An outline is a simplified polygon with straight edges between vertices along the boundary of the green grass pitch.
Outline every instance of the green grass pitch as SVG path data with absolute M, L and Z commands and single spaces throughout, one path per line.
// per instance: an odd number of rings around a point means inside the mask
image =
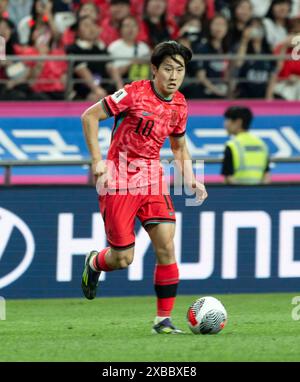
M 292 299 L 295 294 L 214 295 L 224 303 L 229 315 L 228 323 L 224 330 L 216 335 L 194 335 L 188 329 L 185 317 L 187 308 L 197 296 L 178 296 L 173 316 L 174 323 L 181 328 L 186 329 L 186 335 L 151 335 L 152 322 L 155 311 L 155 297 L 99 298 L 93 301 L 81 299 L 15 300 L 7 301 L 5 321 L 0 321 L 0 361 L 300 361 L 300 321 L 292 320 Z

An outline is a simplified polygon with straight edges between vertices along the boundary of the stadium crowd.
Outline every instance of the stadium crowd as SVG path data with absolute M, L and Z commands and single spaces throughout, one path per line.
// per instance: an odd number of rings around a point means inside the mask
M 195 59 L 187 69 L 187 79 L 182 91 L 187 98 L 201 99 L 254 98 L 300 100 L 300 60 L 286 59 L 248 60 L 244 57 L 249 54 L 290 55 L 293 48 L 293 37 L 300 35 L 300 0 L 294 0 L 98 0 L 0 0 L 0 35 L 6 44 L 6 55 L 15 56 L 15 60 L 0 60 L 0 100 L 89 100 L 93 102 L 131 81 L 151 77 L 148 58 L 154 46 L 161 41 L 174 39 L 191 48 L 195 55 L 216 55 L 233 54 L 237 55 L 235 60 L 215 58 L 207 60 Z M 75 61 L 53 60 L 48 56 L 62 56 L 71 55 L 76 57 Z M 47 60 L 25 60 L 23 56 L 41 56 L 48 55 Z M 88 55 L 104 56 L 102 61 L 88 61 Z

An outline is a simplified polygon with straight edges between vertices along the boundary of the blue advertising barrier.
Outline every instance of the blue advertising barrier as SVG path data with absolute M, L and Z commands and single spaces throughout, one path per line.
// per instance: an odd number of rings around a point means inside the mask
M 82 159 L 88 157 L 88 152 L 83 136 L 81 122 L 79 117 L 16 117 L 0 117 L 0 159 L 4 160 L 17 159 L 38 159 L 42 160 L 63 159 Z M 286 114 L 282 116 L 275 115 L 257 116 L 253 123 L 253 132 L 262 138 L 268 146 L 271 155 L 285 157 L 300 156 L 300 116 Z M 189 116 L 187 126 L 187 136 L 191 154 L 196 157 L 222 157 L 225 143 L 229 138 L 223 126 L 224 118 L 217 115 L 212 116 L 199 115 L 195 116 Z M 101 123 L 99 138 L 99 144 L 105 157 L 109 147 L 114 120 L 111 118 Z M 161 153 L 162 158 L 172 155 L 168 139 Z
M 299 291 L 300 283 L 300 186 L 278 186 L 236 187 L 208 186 L 209 198 L 202 206 L 187 206 L 186 196 L 172 195 L 176 211 L 177 220 L 175 242 L 181 282 L 179 289 L 180 294 L 202 294 L 221 293 Z M 0 189 L 0 295 L 6 298 L 75 297 L 81 296 L 80 282 L 85 253 L 93 249 L 101 249 L 107 246 L 102 219 L 99 213 L 96 190 L 89 187 L 30 187 L 4 187 Z M 149 295 L 153 293 L 153 281 L 154 255 L 148 235 L 137 221 L 136 232 L 135 258 L 129 269 L 103 274 L 99 296 Z
M 35 103 L 25 104 L 21 102 L 12 104 L 6 103 L 0 103 L 0 160 L 24 160 L 83 159 L 89 156 L 83 137 L 80 115 L 90 105 L 81 103 Z M 253 132 L 263 139 L 267 145 L 272 156 L 287 157 L 300 156 L 300 124 L 299 103 L 252 101 L 243 101 L 243 103 L 251 108 L 255 116 L 252 126 Z M 214 157 L 222 158 L 224 150 L 224 145 L 228 137 L 223 125 L 224 121 L 223 114 L 225 109 L 234 102 L 188 102 L 189 112 L 186 136 L 189 150 L 193 158 Z M 22 176 L 30 175 L 42 183 L 48 183 L 41 176 L 67 175 L 72 183 L 78 183 L 78 177 L 83 177 L 87 175 L 87 167 L 47 167 L 15 168 L 12 174 L 19 178 L 18 183 L 22 183 Z M 286 175 L 290 177 L 273 178 L 275 180 L 287 180 L 292 181 L 299 180 L 300 164 L 278 164 L 272 168 L 272 174 L 276 176 Z M 99 140 L 101 151 L 105 157 L 109 148 L 113 123 L 113 117 L 102 122 L 100 127 Z M 206 165 L 205 172 L 207 181 L 216 181 L 216 176 L 220 174 L 220 165 Z M 168 139 L 161 151 L 161 158 L 171 157 L 172 153 Z M 0 177 L 3 176 L 4 169 L 0 167 Z

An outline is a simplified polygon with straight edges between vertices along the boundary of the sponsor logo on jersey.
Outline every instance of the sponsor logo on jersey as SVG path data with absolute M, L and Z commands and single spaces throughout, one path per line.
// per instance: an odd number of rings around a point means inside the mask
M 115 102 L 116 103 L 118 103 L 128 94 L 125 89 L 122 89 L 114 93 L 111 97 Z
M 154 114 L 151 112 L 147 112 L 145 111 L 141 114 L 144 116 L 150 116 Z

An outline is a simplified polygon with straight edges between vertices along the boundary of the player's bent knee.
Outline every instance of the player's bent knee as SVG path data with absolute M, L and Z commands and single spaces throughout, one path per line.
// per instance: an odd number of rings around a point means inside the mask
M 158 258 L 164 262 L 170 263 L 168 262 L 174 261 L 175 255 L 174 245 L 173 241 L 171 241 L 166 243 L 165 243 L 156 248 L 156 254 Z
M 167 256 L 173 254 L 174 252 L 174 245 L 173 241 L 169 241 L 171 242 L 164 243 L 158 246 L 157 249 L 158 252 Z

